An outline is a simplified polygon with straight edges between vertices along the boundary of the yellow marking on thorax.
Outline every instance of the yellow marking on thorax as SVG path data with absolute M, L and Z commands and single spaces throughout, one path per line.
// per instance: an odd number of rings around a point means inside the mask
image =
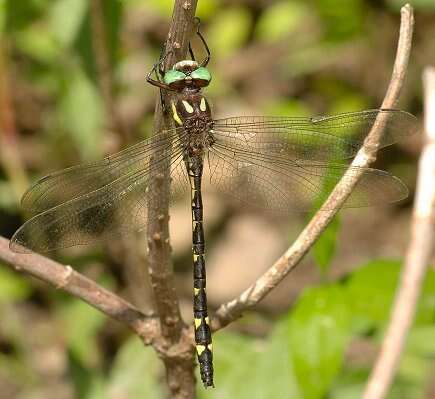
M 196 345 L 196 349 L 199 356 L 203 353 L 206 348 L 204 345 Z
M 199 294 L 200 290 L 199 288 L 194 288 L 194 295 L 197 296 Z
M 206 111 L 207 107 L 204 97 L 202 98 L 201 99 L 200 106 L 200 110 L 204 112 Z
M 180 125 L 182 125 L 182 122 L 178 114 L 174 103 L 172 102 L 173 119 Z
M 195 318 L 194 321 L 195 329 L 197 329 L 201 324 L 202 320 L 198 318 Z
M 211 353 L 213 350 L 213 345 L 210 343 L 207 347 L 210 351 Z
M 209 317 L 207 317 L 209 316 L 205 317 L 205 322 L 208 326 L 209 324 Z
M 193 107 L 188 102 L 184 100 L 183 99 L 182 104 L 183 104 L 185 108 L 188 113 L 193 113 L 194 111 Z

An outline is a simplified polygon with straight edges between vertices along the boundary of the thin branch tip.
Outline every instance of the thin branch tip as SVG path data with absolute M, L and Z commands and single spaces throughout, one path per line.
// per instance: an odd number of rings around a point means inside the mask
M 255 305 L 273 290 L 300 262 L 333 218 L 353 190 L 362 174 L 350 174 L 346 173 L 334 189 L 322 207 L 314 216 L 289 249 L 260 277 L 248 288 L 236 298 L 220 306 L 215 314 L 213 325 L 215 329 L 221 328 L 233 321 L 245 310 Z M 412 7 L 408 4 L 402 7 L 400 30 L 395 61 L 390 81 L 381 108 L 389 109 L 394 108 L 403 86 L 411 49 L 413 29 L 413 18 Z M 384 125 L 383 120 L 377 120 L 351 165 L 358 167 L 362 170 L 375 160 Z

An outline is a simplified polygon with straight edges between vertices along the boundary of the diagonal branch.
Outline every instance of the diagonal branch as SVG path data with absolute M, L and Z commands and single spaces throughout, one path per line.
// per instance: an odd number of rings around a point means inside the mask
M 319 237 L 349 196 L 363 174 L 363 169 L 375 160 L 378 147 L 386 120 L 382 118 L 378 118 L 360 150 L 352 163 L 352 167 L 359 167 L 361 171 L 356 173 L 354 169 L 346 173 L 320 209 L 311 220 L 290 248 L 253 284 L 236 298 L 227 303 L 220 306 L 213 319 L 212 328 L 216 330 L 223 327 L 240 316 L 242 312 L 254 306 L 272 290 L 295 268 Z M 382 104 L 382 108 L 393 108 L 397 102 L 405 77 L 411 48 L 412 34 L 414 21 L 412 7 L 406 4 L 401 11 L 401 26 L 395 62 L 389 86 Z
M 81 274 L 73 270 L 72 267 L 63 265 L 50 259 L 35 253 L 29 254 L 21 254 L 13 252 L 9 249 L 9 240 L 0 236 L 0 261 L 2 261 L 19 271 L 24 272 L 48 283 L 59 289 L 61 289 L 81 299 L 110 317 L 119 321 L 127 325 L 141 337 L 145 343 L 150 344 L 159 335 L 159 322 L 153 317 L 146 315 L 138 310 L 133 305 L 102 287 L 95 282 Z
M 416 197 L 415 202 L 411 228 L 411 238 L 406 255 L 400 283 L 398 287 L 394 304 L 392 309 L 390 322 L 385 334 L 380 353 L 368 382 L 363 397 L 365 399 L 380 399 L 385 397 L 393 379 L 402 352 L 404 348 L 407 333 L 412 323 L 426 270 L 434 247 L 435 231 L 435 68 L 427 68 L 424 73 L 423 80 L 425 95 L 425 137 L 426 141 L 420 158 Z

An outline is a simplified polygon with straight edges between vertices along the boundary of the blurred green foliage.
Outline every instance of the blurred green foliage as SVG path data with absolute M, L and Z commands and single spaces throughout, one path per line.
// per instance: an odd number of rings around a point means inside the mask
M 395 46 L 401 1 L 325 0 L 237 1 L 200 0 L 197 15 L 202 18 L 203 31 L 214 54 L 210 66 L 214 77 L 209 92 L 219 115 L 258 114 L 305 116 L 315 113 L 335 113 L 379 106 L 389 77 Z M 323 398 L 346 399 L 359 398 L 371 366 L 371 358 L 353 362 L 349 354 L 360 340 L 374 348 L 378 345 L 387 321 L 401 265 L 399 261 L 373 260 L 341 281 L 326 279 L 317 286 L 304 289 L 295 304 L 275 322 L 267 336 L 261 338 L 225 331 L 215 334 L 216 390 L 199 390 L 199 398 Z M 107 109 L 101 92 L 89 0 L 0 0 L 0 60 L 0 73 L 9 79 L 23 166 L 30 183 L 49 171 L 99 157 L 125 144 L 119 133 L 109 128 Z M 12 385 L 13 391 L 7 398 L 38 397 L 32 394 L 48 385 L 43 397 L 59 397 L 44 377 L 48 371 L 40 366 L 54 359 L 40 349 L 58 345 L 68 354 L 57 366 L 58 381 L 68 376 L 76 397 L 82 399 L 117 398 L 163 398 L 166 393 L 162 365 L 154 351 L 110 325 L 103 315 L 83 303 L 54 294 L 46 287 L 8 271 L 0 264 L 0 307 L 2 318 L 0 330 L 0 392 Z M 166 34 L 173 4 L 172 0 L 104 0 L 104 17 L 115 104 L 134 142 L 150 133 L 157 91 L 145 84 L 145 75 L 158 56 Z M 432 269 L 427 276 L 417 315 L 390 399 L 423 399 L 435 353 L 435 274 Z M 416 25 L 415 58 L 411 66 L 408 86 L 402 99 L 403 108 L 416 111 L 421 103 L 420 70 L 422 65 L 435 61 L 433 33 L 435 4 L 433 0 L 410 0 L 417 10 L 416 19 L 430 22 Z M 14 175 L 9 175 L 0 163 L 0 234 L 10 236 L 20 221 L 19 202 L 13 193 Z M 312 254 L 322 273 L 327 273 L 341 244 L 338 240 L 341 223 L 337 217 L 314 247 Z M 413 171 L 416 165 L 401 154 L 399 162 L 382 160 L 391 166 Z M 84 270 L 97 261 L 93 258 L 82 262 Z M 33 356 L 34 347 L 41 350 Z
M 359 339 L 378 344 L 389 315 L 389 307 L 400 270 L 401 262 L 378 260 L 363 266 L 346 281 L 307 289 L 290 312 L 277 323 L 266 341 L 223 332 L 216 333 L 214 340 L 217 388 L 212 391 L 200 391 L 200 398 L 218 398 L 235 396 L 241 398 L 285 397 L 310 399 L 323 398 L 329 393 L 333 398 L 359 398 L 370 369 L 370 364 L 343 367 L 346 361 L 346 351 L 350 343 Z M 422 296 L 416 325 L 411 331 L 405 355 L 400 367 L 394 390 L 389 398 L 419 398 L 434 354 L 435 288 L 432 283 L 435 273 L 431 269 L 426 279 L 424 292 Z M 361 319 L 369 320 L 371 328 L 361 329 Z
M 4 265 L 0 265 L 3 268 L 0 268 L 0 304 L 7 304 L 13 302 L 17 302 L 22 301 L 28 298 L 31 293 L 31 288 L 27 281 L 26 281 L 16 274 L 8 270 Z
M 400 262 L 380 260 L 371 262 L 353 274 L 346 282 L 307 289 L 290 312 L 277 323 L 266 341 L 223 332 L 216 334 L 214 339 L 217 388 L 212 391 L 200 391 L 200 397 L 222 398 L 235 396 L 241 398 L 287 397 L 308 399 L 323 398 L 329 393 L 334 398 L 359 398 L 370 368 L 370 364 L 343 367 L 346 358 L 345 352 L 351 342 L 360 339 L 377 343 L 389 315 L 389 306 L 393 291 L 384 287 L 395 286 L 400 268 Z M 433 342 L 435 331 L 433 327 L 435 312 L 434 289 L 431 282 L 435 275 L 431 270 L 428 275 L 421 303 L 426 303 L 428 308 L 420 307 L 420 313 L 426 312 L 427 318 L 419 317 L 416 325 L 412 330 L 404 359 L 400 365 L 396 388 L 389 398 L 421 398 L 421 387 L 427 377 L 426 372 L 429 367 L 434 354 Z M 358 328 L 361 318 L 366 318 L 377 325 L 370 335 Z M 368 286 L 366 279 L 370 274 L 371 293 L 376 292 L 373 302 L 367 304 L 366 290 Z M 374 319 L 370 317 L 367 308 L 359 306 L 362 302 L 374 310 L 379 303 L 385 304 L 376 314 Z

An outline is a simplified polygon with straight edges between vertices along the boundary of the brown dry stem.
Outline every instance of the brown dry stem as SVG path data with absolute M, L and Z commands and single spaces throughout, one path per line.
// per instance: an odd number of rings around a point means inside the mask
M 141 312 L 128 302 L 102 287 L 92 280 L 77 272 L 72 268 L 35 253 L 29 254 L 24 254 L 12 252 L 9 248 L 9 240 L 0 236 L 0 260 L 19 271 L 33 276 L 52 285 L 57 289 L 61 289 L 82 300 L 109 316 L 127 325 L 145 341 L 150 344 L 158 335 L 159 331 L 159 323 L 157 319 Z
M 435 68 L 426 68 L 423 77 L 423 83 L 425 95 L 425 142 L 420 159 L 416 195 L 411 226 L 411 237 L 406 253 L 404 266 L 391 313 L 391 318 L 384 337 L 381 349 L 363 395 L 363 399 L 380 399 L 385 397 L 393 380 L 402 353 L 404 348 L 407 334 L 413 321 L 425 274 L 434 247 L 435 211 Z
M 361 177 L 364 168 L 370 165 L 376 158 L 376 154 L 383 131 L 384 121 L 381 117 L 377 119 L 373 127 L 351 165 L 361 168 L 361 173 L 356 173 L 354 168 L 351 173 L 346 173 L 320 209 L 311 220 L 290 248 L 259 278 L 236 298 L 220 306 L 213 318 L 212 327 L 215 330 L 222 328 L 239 317 L 243 311 L 253 307 L 277 286 L 299 263 L 328 225 L 349 196 Z M 413 26 L 414 22 L 412 9 L 411 5 L 405 5 L 401 11 L 401 25 L 395 62 L 389 86 L 383 101 L 381 108 L 393 108 L 397 102 L 404 81 L 411 49 Z
M 184 323 L 181 317 L 178 298 L 176 293 L 169 237 L 169 225 L 170 165 L 168 160 L 166 167 L 155 173 L 148 189 L 155 194 L 148 200 L 148 218 L 149 222 L 147 227 L 148 247 L 148 268 L 155 306 L 160 319 L 162 338 L 159 353 L 165 365 L 167 381 L 173 398 L 195 398 L 195 386 L 193 342 L 189 330 Z M 188 45 L 193 29 L 193 21 L 196 10 L 197 0 L 175 0 L 171 24 L 165 45 L 166 56 L 164 64 L 165 71 L 179 60 L 184 59 L 187 53 Z M 159 94 L 156 104 L 156 114 L 154 126 L 154 131 L 158 132 L 172 127 L 173 122 L 169 115 L 163 113 Z M 169 356 L 171 348 L 178 346 L 181 342 L 186 344 L 180 346 L 180 352 L 175 356 Z M 150 163 L 158 160 L 162 156 L 162 152 L 156 151 Z M 170 93 L 162 93 L 165 103 L 169 105 Z
M 13 266 L 18 270 L 23 271 L 66 291 L 88 303 L 113 318 L 131 327 L 148 344 L 152 344 L 158 351 L 166 367 L 167 381 L 173 398 L 195 398 L 194 362 L 192 350 L 193 338 L 191 330 L 186 327 L 181 318 L 170 256 L 168 219 L 169 193 L 169 171 L 164 171 L 155 177 L 152 189 L 160 191 L 160 203 L 149 203 L 149 222 L 148 228 L 149 272 L 158 318 L 146 315 L 129 303 L 72 269 L 37 254 L 27 255 L 17 254 L 9 251 L 8 240 L 0 238 L 0 259 Z M 255 305 L 271 291 L 289 272 L 293 270 L 315 242 L 350 194 L 360 177 L 353 172 L 344 175 L 341 181 L 335 188 L 321 209 L 312 219 L 296 241 L 274 265 L 250 287 L 237 298 L 221 306 L 214 317 L 212 326 L 215 330 L 223 327 L 240 316 L 243 311 Z M 165 60 L 166 68 L 185 56 L 194 18 L 197 0 L 176 0 L 172 21 L 166 44 L 167 52 L 173 51 Z M 389 86 L 381 108 L 392 108 L 396 104 L 404 79 L 410 53 L 413 24 L 412 8 L 408 5 L 402 8 L 400 35 L 395 63 Z M 375 125 L 352 163 L 355 167 L 367 167 L 375 158 L 378 145 L 382 133 L 384 121 L 380 118 Z M 162 111 L 159 99 L 157 102 L 155 127 L 156 131 L 171 125 Z

